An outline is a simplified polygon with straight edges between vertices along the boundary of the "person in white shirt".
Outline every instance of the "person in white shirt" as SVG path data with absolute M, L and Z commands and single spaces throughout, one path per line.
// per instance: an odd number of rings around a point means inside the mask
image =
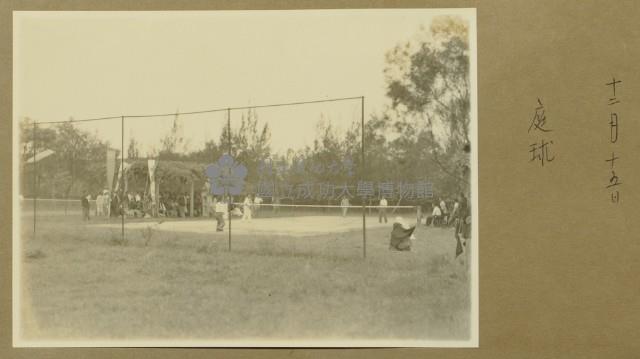
M 111 195 L 109 191 L 104 189 L 103 194 L 103 212 L 104 216 L 109 217 L 110 217 L 111 203 Z
M 157 199 L 158 212 L 158 216 L 166 217 L 168 215 L 164 197 L 162 197 L 162 193 L 161 195 L 160 193 Z
M 456 218 L 457 215 L 460 209 L 460 204 L 456 198 L 456 201 L 454 202 L 454 206 L 451 212 L 451 219 Z
M 383 197 L 382 197 L 379 203 L 379 223 L 382 223 L 382 219 L 384 218 L 384 223 L 387 223 L 387 217 L 386 213 L 387 207 L 387 200 Z
M 224 217 L 227 211 L 227 203 L 223 200 L 225 199 L 220 199 L 219 201 L 215 202 L 215 217 L 217 222 L 217 226 L 216 231 L 224 231 L 225 221 Z
M 440 223 L 442 217 L 442 213 L 440 208 L 437 204 L 433 206 L 433 210 L 431 216 L 428 217 L 426 222 L 426 226 L 428 226 L 432 223 L 434 227 Z
M 207 193 L 203 193 L 203 217 L 209 217 L 213 216 L 214 210 L 214 208 L 212 208 L 213 204 L 211 195 Z
M 346 217 L 348 210 L 349 202 L 349 198 L 348 200 L 347 196 L 344 196 L 341 201 L 341 203 L 342 217 Z
M 258 195 L 256 195 L 254 199 L 254 208 L 252 215 L 256 217 L 257 217 L 259 211 L 262 203 L 263 203 L 263 199 Z
M 81 202 L 82 202 L 83 216 L 83 220 L 90 220 L 90 206 L 91 196 L 92 195 L 88 194 L 86 196 L 82 197 Z
M 101 216 L 103 216 L 104 196 L 100 192 L 96 197 L 96 214 L 95 212 L 96 217 Z
M 447 224 L 448 223 L 449 215 L 445 200 L 441 198 L 440 197 L 440 201 L 439 206 L 441 210 L 442 214 L 442 220 L 444 224 Z
M 279 213 L 281 201 L 279 196 L 275 195 L 272 197 L 273 211 L 274 214 Z
M 242 220 L 251 220 L 252 216 L 252 210 L 253 202 L 250 197 L 251 196 L 247 195 L 244 200 L 243 205 L 243 213 Z

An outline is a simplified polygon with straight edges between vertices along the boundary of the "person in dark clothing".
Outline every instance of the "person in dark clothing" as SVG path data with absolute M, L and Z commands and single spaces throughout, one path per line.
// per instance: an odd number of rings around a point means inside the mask
M 427 226 L 431 225 L 435 226 L 439 226 L 441 224 L 442 216 L 442 212 L 438 204 L 434 204 L 436 205 L 432 205 L 432 209 L 431 212 L 426 219 L 425 224 Z
M 119 196 L 117 193 L 113 193 L 110 203 L 110 209 L 109 214 L 110 212 L 110 217 L 117 217 L 118 215 L 119 201 Z
M 393 225 L 392 231 L 390 235 L 390 241 L 389 248 L 390 250 L 405 251 L 411 251 L 411 241 L 413 233 L 415 230 L 416 226 L 411 226 L 405 222 L 401 217 L 397 217 Z
M 193 213 L 191 213 L 191 217 L 199 217 L 201 213 L 202 207 L 201 196 L 196 193 L 195 195 L 194 193 L 193 204 Z
M 112 203 L 112 216 L 115 217 L 123 216 L 124 214 L 124 209 L 126 205 L 125 201 L 127 197 L 121 192 L 115 194 L 115 199 Z M 125 200 L 122 199 L 124 198 Z
M 89 214 L 90 207 L 89 200 L 89 195 L 87 195 L 86 193 L 82 196 L 81 201 L 81 203 L 83 216 L 83 220 L 88 220 L 90 219 Z
M 178 209 L 178 217 L 182 217 L 181 218 L 186 216 L 187 208 L 187 200 L 186 193 L 184 194 L 178 194 L 178 200 L 177 202 L 178 206 L 177 211 Z
M 458 197 L 451 214 L 451 218 L 454 220 L 455 228 L 454 236 L 457 242 L 456 257 L 464 251 L 463 247 L 467 246 L 466 245 L 466 241 L 470 236 L 470 223 L 468 203 L 466 197 L 461 193 Z M 461 242 L 460 236 L 466 240 Z

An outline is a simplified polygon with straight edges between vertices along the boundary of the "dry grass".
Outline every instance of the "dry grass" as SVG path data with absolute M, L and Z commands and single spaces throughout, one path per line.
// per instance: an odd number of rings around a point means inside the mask
M 25 225 L 23 240 L 24 307 L 32 320 L 24 323 L 25 339 L 158 339 L 162 338 L 215 339 L 253 338 L 267 339 L 307 338 L 468 339 L 470 330 L 470 279 L 465 261 L 454 259 L 455 244 L 451 230 L 439 229 L 419 230 L 413 252 L 388 252 L 388 229 L 373 229 L 368 232 L 367 259 L 362 259 L 362 232 L 337 233 L 299 239 L 283 236 L 263 237 L 233 236 L 233 252 L 227 252 L 227 235 L 223 233 L 214 236 L 145 230 L 129 230 L 125 241 L 120 240 L 120 230 L 92 227 L 70 217 L 57 217 L 53 220 L 39 219 L 37 240 L 32 239 L 29 224 Z

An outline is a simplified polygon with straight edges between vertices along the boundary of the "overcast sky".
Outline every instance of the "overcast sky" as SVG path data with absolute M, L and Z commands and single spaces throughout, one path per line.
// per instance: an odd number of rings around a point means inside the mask
M 202 12 L 23 12 L 14 14 L 14 120 L 27 116 L 42 122 L 110 116 L 196 111 L 217 108 L 357 96 L 365 96 L 365 118 L 385 108 L 384 54 L 398 43 L 412 39 L 422 26 L 428 27 L 434 16 L 461 12 L 453 10 L 406 10 L 246 11 Z M 323 113 L 339 127 L 360 118 L 360 101 L 258 110 L 259 120 L 269 122 L 272 132 L 272 144 L 275 149 L 298 148 L 313 141 L 315 124 Z M 184 133 L 192 150 L 200 147 L 208 137 L 218 139 L 226 113 L 183 117 Z M 139 140 L 143 153 L 155 146 L 171 125 L 172 117 L 126 121 L 125 146 L 131 134 Z M 120 120 L 83 124 L 82 128 L 96 133 L 116 147 L 120 147 Z M 240 116 L 241 112 L 232 112 L 232 121 Z

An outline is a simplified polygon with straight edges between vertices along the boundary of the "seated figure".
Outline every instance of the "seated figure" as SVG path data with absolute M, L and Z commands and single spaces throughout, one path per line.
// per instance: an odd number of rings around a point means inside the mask
M 411 239 L 414 239 L 413 234 L 416 226 L 409 226 L 401 217 L 397 217 L 394 222 L 392 232 L 391 230 L 389 248 L 390 250 L 407 251 L 411 251 Z

